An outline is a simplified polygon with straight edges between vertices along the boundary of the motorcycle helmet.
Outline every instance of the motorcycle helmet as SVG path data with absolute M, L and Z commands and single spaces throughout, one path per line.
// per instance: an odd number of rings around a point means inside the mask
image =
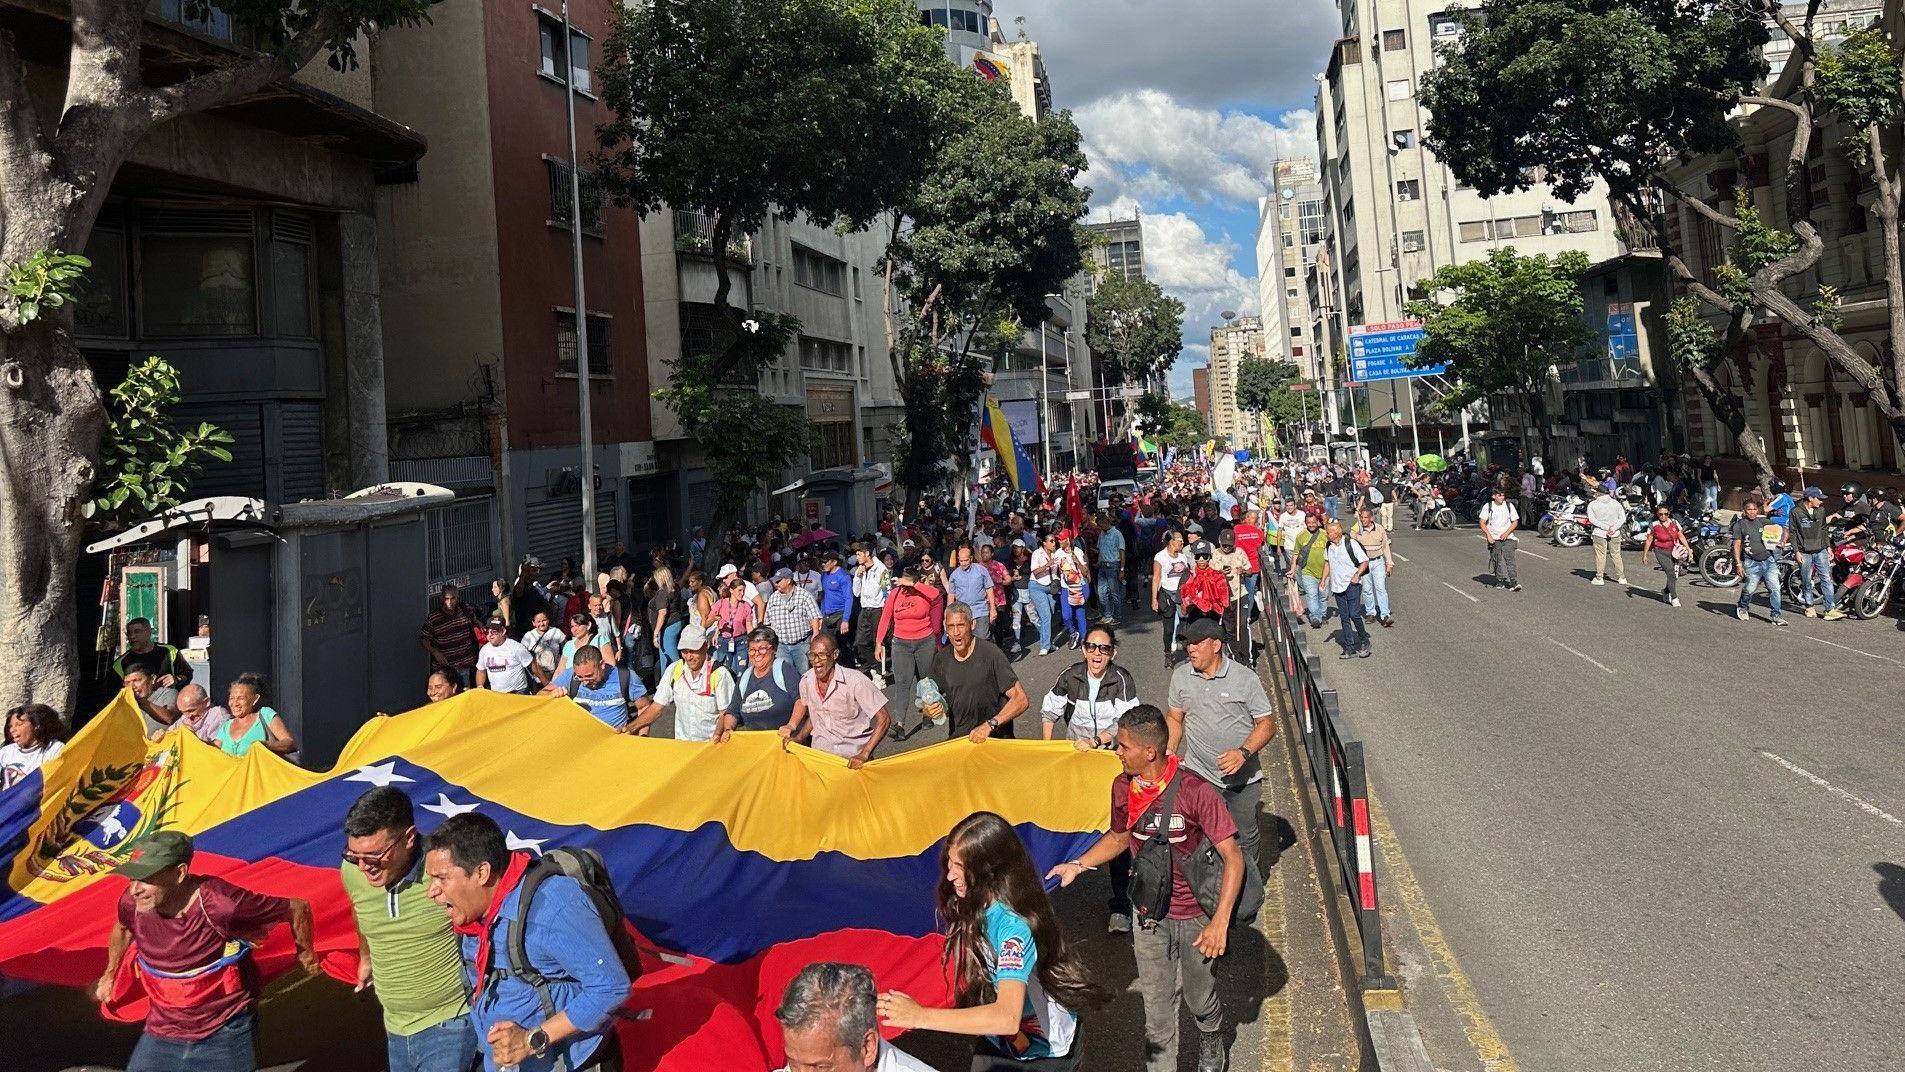
M 1859 497 L 1863 492 L 1863 487 L 1858 483 L 1854 481 L 1849 481 L 1839 486 L 1839 493 L 1843 496 L 1849 496 L 1855 498 Z
M 1895 490 L 1889 486 L 1876 488 L 1872 492 L 1872 496 L 1877 500 L 1883 502 L 1890 502 L 1894 500 L 1897 494 Z
M 1782 481 L 1775 480 L 1770 483 L 1770 491 L 1775 495 L 1782 494 L 1788 491 L 1788 485 Z

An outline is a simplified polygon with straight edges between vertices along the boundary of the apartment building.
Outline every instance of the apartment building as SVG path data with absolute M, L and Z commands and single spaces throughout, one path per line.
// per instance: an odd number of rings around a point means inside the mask
M 1322 368 L 1312 302 L 1307 280 L 1324 238 L 1324 194 L 1313 159 L 1279 160 L 1272 168 L 1273 194 L 1258 199 L 1258 220 L 1255 243 L 1259 298 L 1266 353 L 1270 358 L 1296 364 L 1306 381 L 1318 382 Z
M 1240 316 L 1212 328 L 1210 335 L 1209 382 L 1209 414 L 1211 433 L 1234 448 L 1243 448 L 1257 442 L 1259 424 L 1253 416 L 1244 412 L 1237 404 L 1236 395 L 1240 366 L 1246 360 L 1264 358 L 1267 354 L 1268 340 L 1260 317 Z

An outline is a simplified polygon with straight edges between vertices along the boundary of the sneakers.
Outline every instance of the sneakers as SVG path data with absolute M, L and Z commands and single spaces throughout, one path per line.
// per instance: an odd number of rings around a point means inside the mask
M 1747 610 L 1742 607 L 1736 607 L 1736 617 L 1742 622 L 1749 620 L 1749 615 Z
M 1518 582 L 1509 588 L 1510 591 L 1519 593 L 1524 589 Z
M 1352 659 L 1358 657 L 1357 652 L 1351 651 L 1345 651 L 1339 655 L 1339 659 L 1344 660 Z
M 1381 619 L 1381 623 L 1383 627 L 1388 628 L 1393 627 L 1394 623 L 1393 617 L 1389 617 Z
M 1111 934 L 1131 934 L 1131 921 L 1128 914 L 1120 912 L 1112 912 L 1109 917 L 1107 925 L 1107 932 Z
M 1591 584 L 1597 586 L 1602 586 L 1605 584 L 1605 580 L 1601 577 L 1598 576 L 1592 579 Z
M 1788 627 L 1789 623 L 1783 618 L 1773 618 L 1771 621 L 1774 626 L 1782 628 Z
M 1841 610 L 1835 607 L 1824 614 L 1823 618 L 1827 621 L 1833 621 L 1840 620 L 1846 617 L 1845 613 Z
M 1220 1032 L 1203 1033 L 1199 1031 L 1199 1046 L 1197 1072 L 1226 1072 L 1228 1065 L 1228 1053 Z
M 1054 649 L 1048 648 L 1044 648 L 1039 650 L 1037 654 L 1041 657 L 1048 656 L 1052 653 Z
M 1676 597 L 1669 599 L 1670 606 L 1677 607 L 1681 606 L 1681 601 Z
M 1813 606 L 1807 606 L 1804 610 L 1805 616 L 1809 618 L 1819 618 L 1819 611 Z
M 1367 658 L 1371 657 L 1373 650 L 1370 646 L 1366 645 L 1358 653 L 1360 658 Z

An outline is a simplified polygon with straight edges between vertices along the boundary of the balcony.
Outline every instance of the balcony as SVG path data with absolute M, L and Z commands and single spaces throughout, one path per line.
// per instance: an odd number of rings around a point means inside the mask
M 699 212 L 676 209 L 674 216 L 675 248 L 680 252 L 713 257 L 714 224 L 711 218 Z M 730 262 L 743 267 L 752 267 L 754 263 L 752 237 L 743 235 L 729 238 L 725 255 Z
M 1559 377 L 1564 389 L 1573 388 L 1577 389 L 1634 388 L 1651 386 L 1651 382 L 1638 356 L 1621 357 L 1600 356 L 1581 360 L 1559 369 Z

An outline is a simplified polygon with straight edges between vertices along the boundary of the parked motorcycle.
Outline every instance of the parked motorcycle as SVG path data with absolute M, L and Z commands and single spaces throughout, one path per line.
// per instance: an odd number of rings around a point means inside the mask
M 1580 547 L 1588 542 L 1589 526 L 1586 511 L 1586 500 L 1577 495 L 1569 495 L 1564 497 L 1558 510 L 1554 511 L 1554 522 L 1550 529 L 1549 538 L 1559 546 L 1570 548 Z
M 1864 581 L 1846 604 L 1847 614 L 1856 619 L 1870 619 L 1880 615 L 1891 601 L 1899 586 L 1898 582 L 1901 569 L 1905 564 L 1905 537 L 1893 537 L 1873 542 L 1868 548 L 1864 568 Z

